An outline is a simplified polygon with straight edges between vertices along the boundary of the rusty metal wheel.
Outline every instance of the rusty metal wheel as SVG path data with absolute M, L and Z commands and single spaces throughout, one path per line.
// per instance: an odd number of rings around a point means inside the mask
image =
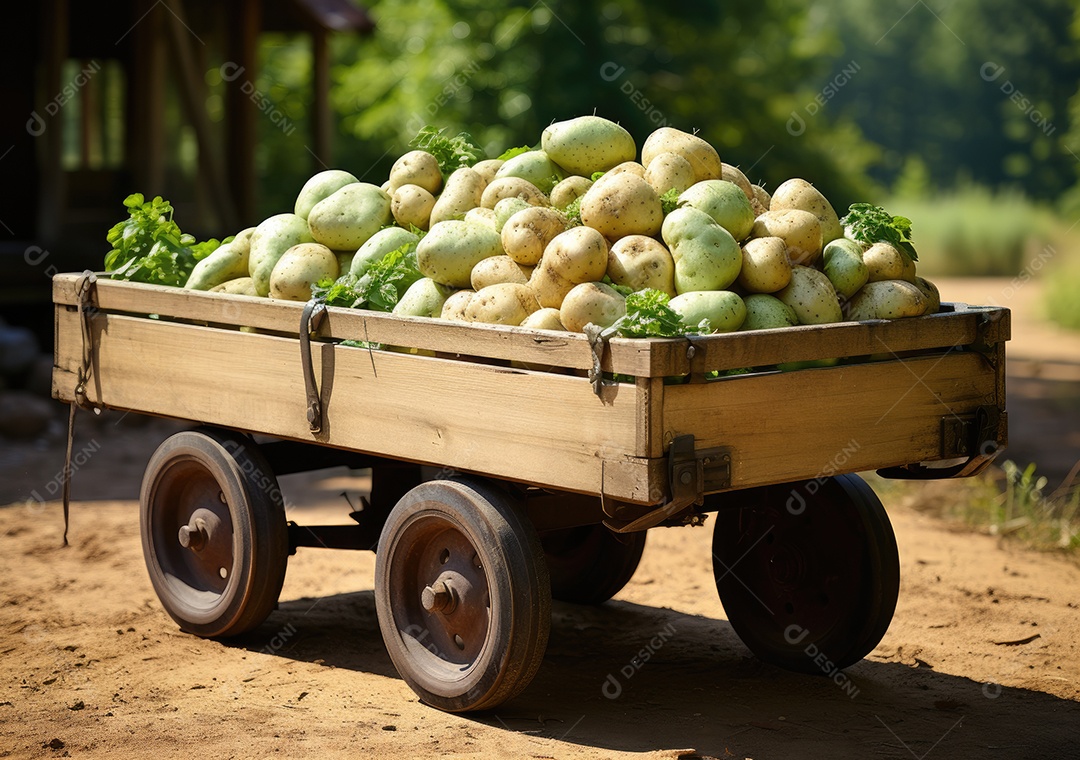
M 243 633 L 261 624 L 274 608 L 283 583 L 288 555 L 288 536 L 282 497 L 276 480 L 254 442 L 240 434 L 205 429 L 179 432 L 164 441 L 153 455 L 145 471 L 140 498 L 140 525 L 144 557 L 153 586 L 166 611 L 185 631 L 204 637 L 226 637 Z
M 857 475 L 843 475 L 829 478 L 760 488 L 714 497 L 719 505 L 713 537 L 713 566 L 717 589 L 732 627 L 751 651 L 764 661 L 795 671 L 831 674 L 862 659 L 883 638 L 893 615 L 899 591 L 899 560 L 896 542 L 887 514 L 873 490 Z
M 515 696 L 532 681 L 545 652 L 550 624 L 550 585 L 538 537 L 531 523 L 516 509 L 509 497 L 486 483 L 467 480 L 433 480 L 413 488 L 394 507 L 382 531 L 377 552 L 375 579 L 376 608 L 383 638 L 396 669 L 409 686 L 428 704 L 452 712 L 489 709 Z
M 600 524 L 549 532 L 542 535 L 541 540 L 551 580 L 552 598 L 579 604 L 600 604 L 608 600 L 621 590 L 631 579 L 640 561 L 646 541 L 646 531 L 623 534 L 617 534 Z

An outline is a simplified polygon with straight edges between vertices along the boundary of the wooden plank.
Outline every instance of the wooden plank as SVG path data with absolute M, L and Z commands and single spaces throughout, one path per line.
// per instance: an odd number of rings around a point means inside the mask
M 649 457 L 663 457 L 664 447 L 662 420 L 664 385 L 663 378 L 639 377 L 636 382 L 638 393 L 638 433 L 636 449 Z
M 958 351 L 939 356 L 784 373 L 741 376 L 703 384 L 664 387 L 663 425 L 666 439 L 681 434 L 694 434 L 696 448 L 725 446 L 733 448 L 732 488 L 740 488 L 812 478 L 824 473 L 849 472 L 940 459 L 941 418 L 972 413 L 978 405 L 996 403 L 995 369 L 979 354 Z
M 598 494 L 603 487 L 608 498 L 646 503 L 657 464 L 636 452 L 638 403 L 635 385 L 625 383 L 608 389 L 600 400 L 584 378 L 328 344 L 316 345 L 317 369 L 327 420 L 324 432 L 314 437 L 308 430 L 304 387 L 297 340 L 125 316 L 100 314 L 93 319 L 94 363 L 89 399 L 108 406 L 302 440 L 572 491 Z M 65 401 L 72 399 L 77 368 L 81 361 L 81 336 L 77 314 L 65 308 L 57 309 L 55 395 Z

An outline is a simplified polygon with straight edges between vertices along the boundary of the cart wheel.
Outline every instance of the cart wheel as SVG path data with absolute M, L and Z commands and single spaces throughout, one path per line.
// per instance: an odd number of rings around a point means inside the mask
M 722 603 L 735 632 L 761 660 L 792 670 L 811 673 L 831 672 L 859 661 L 876 646 L 887 630 L 894 611 L 899 589 L 899 558 L 895 538 L 885 510 L 871 488 L 858 475 L 842 475 L 826 479 L 774 486 L 729 494 L 718 511 L 713 540 L 714 577 Z M 822 653 L 832 668 L 816 657 Z
M 288 555 L 288 537 L 283 502 L 277 482 L 256 444 L 241 435 L 215 430 L 182 431 L 165 440 L 150 459 L 142 483 L 140 524 L 143 550 L 151 581 L 164 608 L 183 630 L 204 637 L 225 637 L 240 634 L 260 625 L 274 608 L 283 583 Z
M 413 488 L 396 504 L 383 528 L 378 546 L 375 575 L 376 607 L 383 639 L 398 673 L 424 701 L 443 710 L 458 712 L 491 708 L 516 695 L 532 681 L 545 652 L 550 624 L 550 584 L 538 537 L 531 523 L 517 512 L 508 497 L 487 484 L 462 480 L 433 480 Z
M 545 533 L 541 540 L 551 580 L 552 598 L 579 604 L 600 604 L 610 599 L 628 583 L 640 562 L 646 539 L 646 531 L 616 535 L 601 524 L 577 527 Z

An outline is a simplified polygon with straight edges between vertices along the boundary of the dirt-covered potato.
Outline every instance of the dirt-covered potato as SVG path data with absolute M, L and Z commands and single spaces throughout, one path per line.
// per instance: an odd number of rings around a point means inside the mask
M 675 297 L 674 277 L 675 269 L 674 260 L 670 252 L 654 238 L 642 235 L 630 235 L 620 239 L 611 246 L 608 257 L 607 275 L 614 284 L 629 287 L 633 290 L 654 289 L 662 291 L 670 297 Z
M 325 246 L 317 243 L 302 243 L 291 247 L 283 253 L 274 266 L 269 279 L 269 297 L 276 299 L 306 302 L 311 299 L 311 286 L 323 278 L 336 279 L 339 275 L 338 260 L 334 252 Z
M 566 327 L 561 323 L 559 309 L 551 308 L 542 308 L 530 314 L 519 326 L 535 329 L 539 329 L 561 331 L 566 331 Z
M 540 308 L 533 291 L 526 285 L 518 283 L 500 283 L 487 286 L 476 291 L 465 310 L 466 321 L 515 326 L 519 325 L 531 314 Z
M 494 208 L 499 201 L 510 198 L 518 198 L 533 206 L 550 206 L 550 201 L 541 190 L 531 183 L 518 177 L 498 177 L 487 186 L 482 194 L 480 205 L 486 208 Z
M 756 217 L 769 210 L 771 206 L 771 195 L 762 187 L 755 184 L 752 188 L 754 195 L 754 199 L 752 205 Z
M 688 161 L 694 173 L 694 182 L 723 178 L 722 163 L 716 150 L 705 140 L 695 135 L 670 127 L 662 127 L 651 133 L 642 146 L 641 163 L 647 167 L 651 165 L 653 159 L 661 153 L 669 152 L 679 154 Z
M 674 284 L 677 293 L 725 289 L 735 282 L 742 265 L 742 255 L 739 245 L 728 231 L 721 226 L 706 212 L 689 206 L 675 209 L 665 218 L 662 228 L 662 237 L 672 255 L 675 267 Z
M 626 313 L 625 298 L 611 287 L 600 282 L 586 282 L 575 286 L 567 293 L 559 310 L 559 319 L 566 329 L 573 332 L 582 332 L 587 324 L 595 324 L 601 327 L 609 327 Z
M 903 280 L 870 281 L 848 302 L 846 311 L 848 320 L 857 321 L 873 319 L 889 319 L 920 316 L 925 312 L 929 302 L 920 289 L 913 284 Z
M 404 185 L 416 185 L 428 191 L 433 196 L 439 193 L 443 185 L 443 180 L 437 159 L 430 153 L 420 150 L 413 150 L 403 155 L 395 161 L 390 171 L 389 177 L 390 189 L 391 194 Z
M 553 161 L 567 173 L 589 177 L 595 172 L 606 171 L 626 161 L 634 161 L 637 152 L 635 142 L 628 131 L 616 123 L 598 116 L 590 115 L 552 124 L 543 131 L 541 138 L 541 147 Z
M 784 182 L 773 192 L 769 208 L 773 210 L 801 210 L 814 214 L 820 222 L 823 245 L 842 237 L 844 232 L 834 209 L 824 195 L 804 179 L 794 178 Z
M 586 193 L 593 183 L 591 179 L 576 175 L 572 175 L 558 183 L 552 190 L 550 200 L 552 206 L 558 209 L 566 209 L 572 202 Z
M 436 202 L 435 197 L 427 190 L 417 185 L 407 184 L 401 186 L 394 191 L 391 198 L 391 211 L 397 224 L 405 228 L 413 226 L 426 231 L 430 224 L 430 218 Z
M 430 215 L 430 225 L 433 226 L 443 221 L 461 220 L 469 210 L 481 205 L 481 199 L 487 183 L 480 174 L 470 168 L 464 167 L 454 171 L 447 180 L 445 187 L 437 199 Z
M 502 227 L 501 238 L 503 249 L 511 259 L 521 265 L 534 266 L 539 263 L 548 244 L 558 235 L 567 230 L 567 219 L 555 209 L 539 207 L 528 207 L 513 214 Z
M 725 180 L 707 180 L 696 183 L 679 195 L 679 202 L 706 212 L 738 241 L 742 241 L 749 235 L 754 225 L 754 214 L 749 200 L 737 185 Z
M 771 210 L 760 215 L 754 222 L 751 232 L 751 238 L 772 237 L 779 237 L 784 240 L 790 261 L 794 264 L 808 266 L 813 264 L 820 258 L 823 246 L 820 221 L 812 213 L 799 210 Z
M 736 185 L 744 194 L 751 203 L 756 199 L 750 181 L 742 171 L 736 167 L 726 163 L 722 163 L 722 179 Z
M 457 288 L 467 288 L 471 286 L 471 273 L 474 266 L 483 259 L 503 253 L 499 236 L 493 229 L 485 225 L 455 220 L 450 220 L 435 224 L 417 246 L 417 265 L 420 272 L 438 283 Z
M 466 310 L 473 296 L 475 295 L 475 291 L 470 289 L 464 289 L 453 292 L 444 302 L 440 315 L 441 318 L 450 321 L 456 321 L 463 322 L 468 321 L 466 317 Z
M 435 318 L 440 316 L 446 300 L 453 293 L 453 289 L 439 284 L 426 277 L 418 280 L 409 286 L 391 312 L 397 315 Z
M 724 290 L 690 292 L 678 295 L 669 302 L 669 307 L 680 316 L 680 320 L 692 331 L 700 331 L 705 334 L 731 332 L 739 330 L 746 318 L 746 308 L 743 299 L 736 293 Z
M 756 293 L 745 296 L 744 300 L 746 311 L 746 318 L 740 330 L 772 329 L 793 326 L 799 324 L 798 317 L 792 308 L 772 295 Z
M 504 255 L 497 255 L 482 260 L 473 267 L 470 278 L 472 289 L 478 291 L 490 285 L 505 283 L 528 284 L 533 267 L 523 267 L 508 256 Z
M 561 168 L 555 164 L 545 152 L 541 150 L 525 152 L 505 161 L 496 173 L 496 178 L 513 177 L 524 179 L 533 185 L 546 195 L 550 193 L 555 185 L 564 178 L 565 174 Z
M 638 234 L 652 236 L 660 232 L 664 216 L 661 201 L 655 190 L 641 177 L 629 172 L 617 174 L 606 174 L 597 180 L 581 200 L 581 223 L 599 231 L 609 240 L 616 240 L 627 235 Z
M 859 244 L 845 238 L 839 238 L 828 243 L 824 248 L 822 260 L 823 270 L 840 296 L 850 298 L 868 281 L 869 271 L 863 260 L 863 250 Z
M 795 312 L 801 324 L 822 324 L 842 321 L 843 317 L 836 292 L 828 278 L 821 271 L 805 266 L 793 266 L 790 284 L 775 295 L 778 299 L 792 308 Z
M 644 176 L 646 180 L 660 196 L 672 189 L 681 194 L 695 183 L 695 173 L 687 159 L 680 154 L 671 152 L 664 152 L 654 156 L 646 168 Z
M 559 234 L 548 244 L 540 261 L 530 279 L 530 285 L 536 294 L 541 307 L 560 308 L 566 294 L 577 284 L 602 280 L 606 272 L 608 256 L 608 245 L 602 234 L 591 227 L 578 226 Z
M 765 237 L 748 240 L 742 247 L 742 266 L 738 279 L 739 286 L 751 293 L 773 293 L 782 289 L 789 284 L 791 277 L 791 266 L 784 241 L 777 237 Z

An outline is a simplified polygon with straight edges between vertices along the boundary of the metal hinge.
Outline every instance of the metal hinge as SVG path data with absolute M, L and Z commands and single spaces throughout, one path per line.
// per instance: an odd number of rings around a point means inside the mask
M 978 456 L 988 454 L 983 449 L 990 443 L 994 443 L 996 448 L 1001 411 L 996 406 L 986 405 L 978 407 L 974 413 L 967 415 L 949 415 L 941 418 L 941 459 L 950 459 Z

